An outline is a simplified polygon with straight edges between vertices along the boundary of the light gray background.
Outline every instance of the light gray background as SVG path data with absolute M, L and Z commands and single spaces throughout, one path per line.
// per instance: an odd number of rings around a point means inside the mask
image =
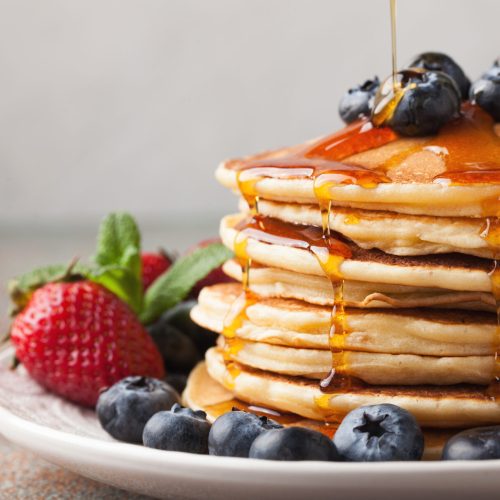
M 340 125 L 336 103 L 346 88 L 376 74 L 384 78 L 390 71 L 389 0 L 0 0 L 0 283 L 33 265 L 70 259 L 74 255 L 86 255 L 91 251 L 97 221 L 110 210 L 125 209 L 137 215 L 144 230 L 146 245 L 181 248 L 216 232 L 218 218 L 235 207 L 235 199 L 215 183 L 212 171 L 223 158 L 302 141 L 333 130 Z M 398 0 L 398 46 L 401 65 L 420 50 L 441 50 L 455 57 L 473 79 L 486 69 L 500 52 L 500 0 Z
M 111 209 L 128 209 L 146 221 L 153 219 L 169 228 L 175 218 L 187 223 L 200 217 L 211 221 L 234 206 L 234 200 L 213 182 L 213 170 L 220 159 L 307 139 L 338 127 L 337 102 L 347 87 L 373 75 L 386 76 L 390 70 L 389 0 L 0 0 L 0 223 L 4 225 L 91 224 Z M 401 65 L 417 52 L 435 48 L 453 55 L 474 78 L 500 53 L 500 0 L 398 0 L 398 42 Z

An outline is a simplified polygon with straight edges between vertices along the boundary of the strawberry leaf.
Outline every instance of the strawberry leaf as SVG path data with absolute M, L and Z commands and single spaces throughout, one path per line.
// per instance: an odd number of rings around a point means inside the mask
M 89 271 L 88 267 L 78 262 L 74 264 L 59 264 L 42 267 L 37 268 L 10 281 L 8 285 L 8 290 L 12 301 L 14 305 L 11 312 L 14 313 L 23 308 L 29 300 L 32 292 L 50 282 L 86 276 Z
M 218 242 L 199 249 L 179 259 L 147 289 L 144 299 L 144 304 L 140 319 L 145 325 L 154 322 L 163 312 L 172 307 L 185 298 L 197 282 L 205 277 L 212 271 L 232 256 L 232 252 Z
M 96 254 L 93 259 L 98 266 L 90 274 L 89 278 L 105 287 L 129 304 L 137 314 L 141 310 L 143 296 L 141 276 L 140 237 L 139 229 L 133 217 L 126 213 L 112 213 L 103 220 L 99 230 Z

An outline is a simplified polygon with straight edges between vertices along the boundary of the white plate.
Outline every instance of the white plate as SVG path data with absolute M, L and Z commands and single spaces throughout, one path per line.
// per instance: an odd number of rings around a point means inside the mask
M 124 489 L 161 498 L 190 499 L 230 499 L 265 498 L 294 500 L 306 498 L 312 500 L 358 498 L 368 500 L 379 498 L 441 498 L 445 495 L 454 498 L 497 498 L 500 487 L 500 461 L 454 462 L 372 463 L 277 462 L 206 456 L 161 451 L 114 441 L 100 427 L 93 411 L 80 408 L 45 391 L 20 370 L 13 372 L 6 369 L 13 354 L 10 348 L 0 354 L 0 431 L 10 440 L 52 462 L 87 477 Z

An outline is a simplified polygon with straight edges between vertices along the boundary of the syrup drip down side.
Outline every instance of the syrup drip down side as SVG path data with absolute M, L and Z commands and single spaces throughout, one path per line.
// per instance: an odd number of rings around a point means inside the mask
M 241 343 L 236 335 L 237 331 L 247 319 L 247 308 L 256 303 L 258 299 L 249 289 L 250 281 L 250 274 L 252 261 L 246 250 L 247 242 L 247 236 L 242 232 L 237 232 L 234 243 L 235 258 L 241 267 L 243 291 L 233 302 L 227 315 L 224 320 L 222 333 L 224 339 L 223 356 L 226 369 L 225 378 L 225 385 L 229 388 L 233 388 L 235 379 L 240 373 L 239 369 L 233 358 L 241 347 Z M 254 187 L 256 179 L 251 178 L 246 180 L 240 179 L 240 175 L 238 175 L 238 185 L 241 194 L 249 206 L 250 213 L 254 216 L 258 216 L 258 197 L 254 191 Z

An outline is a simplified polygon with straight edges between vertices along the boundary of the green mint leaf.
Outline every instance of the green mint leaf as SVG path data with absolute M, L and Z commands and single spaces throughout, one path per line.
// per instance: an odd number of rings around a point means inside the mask
M 126 213 L 112 213 L 103 220 L 100 226 L 97 242 L 97 249 L 94 259 L 98 267 L 89 278 L 104 286 L 130 305 L 137 314 L 141 309 L 143 296 L 141 274 L 140 239 L 140 233 L 136 223 L 132 216 Z
M 218 242 L 199 249 L 179 259 L 147 289 L 144 299 L 144 306 L 140 318 L 144 324 L 153 323 L 165 311 L 175 305 L 186 297 L 197 282 L 205 277 L 214 269 L 218 267 L 232 256 L 232 252 Z
M 113 265 L 130 265 L 130 260 L 133 250 L 139 251 L 140 247 L 140 234 L 136 223 L 132 216 L 126 213 L 110 213 L 101 223 L 98 236 L 97 245 L 97 251 L 94 259 L 100 266 Z M 140 272 L 140 261 L 136 270 Z
M 88 277 L 90 280 L 103 286 L 113 293 L 125 302 L 138 314 L 141 311 L 143 295 L 142 285 L 137 288 L 137 277 L 129 268 L 120 266 L 112 266 L 111 265 L 96 268 L 89 272 Z

